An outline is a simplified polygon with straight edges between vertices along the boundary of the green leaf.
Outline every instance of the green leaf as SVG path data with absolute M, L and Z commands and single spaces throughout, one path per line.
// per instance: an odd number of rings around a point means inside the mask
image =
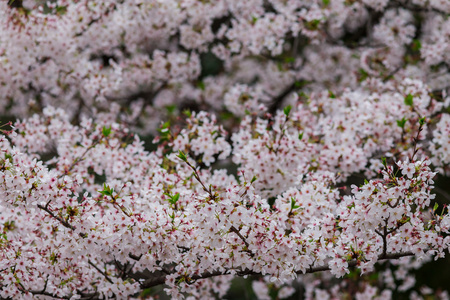
M 360 75 L 359 80 L 359 82 L 361 82 L 365 80 L 369 77 L 369 75 L 364 69 L 360 68 L 359 71 Z
M 413 96 L 410 94 L 409 94 L 405 97 L 404 102 L 407 106 L 412 106 L 413 104 Z
M 332 99 L 335 99 L 336 97 L 336 95 L 330 90 L 327 92 L 329 93 L 329 97 Z
M 309 99 L 309 96 L 305 93 L 302 91 L 301 91 L 297 93 L 299 97 Z
M 251 184 L 257 180 L 257 177 L 256 176 L 252 176 L 254 177 L 252 178 L 250 184 L 251 182 Z
M 404 118 L 401 119 L 403 120 L 397 120 L 397 123 L 398 127 L 402 128 L 403 129 L 405 125 L 407 120 Z
M 322 0 L 322 3 L 326 6 L 328 6 L 330 4 L 330 0 Z
M 188 109 L 186 109 L 181 112 L 189 118 L 193 115 L 192 114 L 190 110 Z
M 160 126 L 161 127 L 157 129 L 158 131 L 161 135 L 161 139 L 168 139 L 168 138 L 170 135 L 170 122 L 168 121 L 164 123 Z
M 98 192 L 104 196 L 113 196 L 114 190 L 115 189 L 111 189 L 108 185 L 104 184 L 103 189 L 104 190 L 98 191 Z
M 177 202 L 180 196 L 180 194 L 178 193 L 174 195 L 172 199 L 176 202 Z
M 295 61 L 295 57 L 292 57 L 288 56 L 290 57 L 285 57 L 284 60 L 285 63 L 294 63 Z
M 386 157 L 383 157 L 381 158 L 383 166 L 386 168 L 387 166 Z
M 414 51 L 419 51 L 422 47 L 420 40 L 416 39 L 414 39 L 412 43 L 411 48 Z
M 179 153 L 177 157 L 178 157 L 185 162 L 187 162 L 187 158 L 185 154 L 180 150 L 179 149 Z
M 419 119 L 419 123 L 422 127 L 425 123 L 425 117 L 423 117 Z
M 179 199 L 180 195 L 178 192 L 177 194 L 173 195 L 168 194 L 164 194 L 167 195 L 169 197 L 168 201 L 173 205 L 175 205 Z
M 295 206 L 296 202 L 294 198 L 295 197 L 291 197 L 291 210 L 293 210 L 298 208 L 301 206 L 296 205 Z
M 292 107 L 293 106 L 289 105 L 285 107 L 284 109 L 284 113 L 287 117 L 288 116 L 292 108 Z
M 166 129 L 170 127 L 170 121 L 167 121 L 163 123 L 161 128 L 164 129 Z
M 440 205 L 436 202 L 433 208 L 433 211 L 436 211 L 439 206 Z
M 223 120 L 228 120 L 234 117 L 234 115 L 230 112 L 225 111 L 221 113 L 220 114 L 220 119 Z
M 300 132 L 298 136 L 299 140 L 302 140 L 303 136 L 304 133 L 302 131 L 301 134 Z
M 103 136 L 108 137 L 110 135 L 111 131 L 111 126 L 108 127 L 104 126 L 103 125 L 102 132 Z
M 203 81 L 199 81 L 197 84 L 197 87 L 203 91 L 205 90 L 205 85 Z
M 321 22 L 321 20 L 319 19 L 315 19 L 305 23 L 305 27 L 309 30 L 316 30 L 318 29 Z
M 168 122 L 163 123 L 158 130 L 158 131 L 160 134 L 160 139 L 163 140 L 167 140 L 169 139 L 171 135 L 170 128 L 170 121 L 166 121 Z
M 177 107 L 176 105 L 170 105 L 166 106 L 166 108 L 169 114 L 173 114 L 175 111 Z

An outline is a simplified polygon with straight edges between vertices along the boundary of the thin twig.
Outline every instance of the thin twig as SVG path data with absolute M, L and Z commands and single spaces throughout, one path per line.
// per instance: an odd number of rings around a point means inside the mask
M 75 227 L 63 219 L 57 216 L 49 209 L 48 205 L 43 206 L 40 204 L 39 204 L 36 206 L 42 210 L 46 211 L 49 215 L 60 222 L 63 226 L 72 230 L 75 230 Z
M 93 267 L 100 273 L 102 274 L 109 283 L 113 284 L 113 282 L 108 276 L 106 273 L 106 272 L 101 271 L 91 260 L 88 260 L 88 263 Z
M 236 227 L 232 226 L 231 225 L 230 232 L 231 232 L 235 233 L 244 243 L 246 247 L 245 252 L 247 252 L 252 258 L 254 257 L 254 253 L 249 249 L 249 245 L 244 236 L 242 236 L 242 235 Z
M 190 275 L 189 280 L 196 280 L 210 278 L 219 276 L 235 274 L 239 276 L 262 276 L 262 274 L 248 269 L 242 270 L 235 270 L 227 269 L 224 271 L 220 271 L 206 272 L 199 274 Z M 140 287 L 144 289 L 153 287 L 162 284 L 164 284 L 166 275 L 157 276 L 146 279 Z M 398 259 L 402 257 L 412 256 L 416 255 L 412 252 L 400 252 L 398 253 L 390 253 L 382 254 L 378 256 L 378 260 L 385 260 Z M 300 270 L 295 273 L 299 275 L 310 273 L 313 273 L 325 271 L 329 271 L 330 267 L 326 265 L 323 266 L 313 267 L 312 266 L 304 271 Z M 347 263 L 349 267 L 354 267 L 358 265 L 358 260 L 353 260 Z

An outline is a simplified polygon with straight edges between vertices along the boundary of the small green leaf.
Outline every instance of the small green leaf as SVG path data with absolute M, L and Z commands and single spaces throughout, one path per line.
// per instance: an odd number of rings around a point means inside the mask
M 419 123 L 422 127 L 425 123 L 425 117 L 423 117 L 419 119 Z
M 171 198 L 175 201 L 176 202 L 177 202 L 180 196 L 180 194 L 178 193 L 176 194 Z
M 301 206 L 296 205 L 295 206 L 296 202 L 294 198 L 295 197 L 291 197 L 291 210 L 293 210 L 298 208 Z
M 321 20 L 319 19 L 315 19 L 305 23 L 305 25 L 306 29 L 311 30 L 316 30 L 318 29 L 321 22 Z
M 203 91 L 205 90 L 205 85 L 203 81 L 199 81 L 197 84 L 197 87 Z
M 336 97 L 336 95 L 330 90 L 327 92 L 329 93 L 329 97 L 332 99 L 335 99 Z
M 166 106 L 166 108 L 169 114 L 173 114 L 175 111 L 177 107 L 176 105 L 170 105 Z
M 66 13 L 67 9 L 67 6 L 57 6 L 56 8 L 56 12 L 58 15 L 62 15 Z
M 302 131 L 301 134 L 300 132 L 298 136 L 299 140 L 301 140 L 303 139 L 303 134 L 304 134 Z
M 285 63 L 294 63 L 295 61 L 295 57 L 292 57 L 288 56 L 290 57 L 285 57 L 284 60 Z
M 360 75 L 359 80 L 361 82 L 365 80 L 369 77 L 369 74 L 364 69 L 360 68 L 359 71 Z
M 251 182 L 251 184 L 257 180 L 257 177 L 256 176 L 252 176 L 254 177 L 252 178 L 250 184 Z
M 177 157 L 178 157 L 185 162 L 187 162 L 187 158 L 185 154 L 180 150 L 179 149 L 179 153 Z
M 436 211 L 439 206 L 440 205 L 436 202 L 433 208 L 433 211 Z
M 284 113 L 287 117 L 288 116 L 292 108 L 292 107 L 293 106 L 289 105 L 285 107 L 284 109 Z
M 305 93 L 302 91 L 301 91 L 297 93 L 299 97 L 309 99 L 309 96 Z
M 165 195 L 169 197 L 168 201 L 173 205 L 175 205 L 179 199 L 180 195 L 179 193 L 176 194 L 172 196 L 172 195 L 166 193 Z
M 108 127 L 104 126 L 103 125 L 102 132 L 103 136 L 108 137 L 110 135 L 111 131 L 111 126 Z
M 381 158 L 383 166 L 386 168 L 387 166 L 386 157 L 383 157 Z
M 184 111 L 183 109 L 183 114 L 187 116 L 189 118 L 190 118 L 192 114 L 190 110 L 189 109 L 185 109 Z
M 170 121 L 167 121 L 163 123 L 161 127 L 162 129 L 166 129 L 170 127 Z
M 404 118 L 401 119 L 403 120 L 397 120 L 397 123 L 398 127 L 402 128 L 403 129 L 405 125 L 407 120 Z
M 234 116 L 231 112 L 223 111 L 225 112 L 220 113 L 220 120 L 228 120 L 234 117 Z
M 158 130 L 158 133 L 159 131 L 161 135 L 161 139 L 168 139 L 170 135 L 170 122 L 168 121 L 164 123 L 163 123 Z
M 414 51 L 419 51 L 422 47 L 420 40 L 416 39 L 414 39 L 412 43 L 411 48 Z
M 113 196 L 114 190 L 115 189 L 111 189 L 108 185 L 104 184 L 103 189 L 102 191 L 97 191 L 104 196 Z
M 404 102 L 407 106 L 412 106 L 413 104 L 413 96 L 410 94 L 409 94 L 405 97 Z
M 322 0 L 322 3 L 326 6 L 328 6 L 330 4 L 330 0 Z

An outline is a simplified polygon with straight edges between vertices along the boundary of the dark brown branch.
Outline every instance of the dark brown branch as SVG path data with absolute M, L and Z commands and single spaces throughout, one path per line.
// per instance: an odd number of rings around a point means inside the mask
M 226 275 L 231 275 L 233 271 L 238 276 L 262 276 L 262 274 L 248 269 L 243 270 L 232 270 L 228 269 L 223 272 L 220 271 L 206 272 L 199 274 L 194 274 L 188 277 L 183 276 L 177 279 L 185 279 L 186 282 L 191 283 L 196 282 L 194 281 L 204 279 Z M 143 283 L 140 284 L 141 289 L 151 288 L 165 283 L 166 274 L 158 272 L 157 276 L 148 277 Z M 401 252 L 397 253 L 389 253 L 378 255 L 378 261 L 383 260 L 399 259 L 400 257 L 414 256 L 414 252 Z M 43 295 L 60 299 L 70 299 L 73 295 L 65 296 L 57 296 L 45 291 L 47 283 L 47 281 L 43 289 L 38 291 L 34 290 L 27 290 L 23 287 L 23 291 L 31 292 L 34 295 Z M 310 273 L 329 271 L 330 267 L 325 265 L 325 266 L 310 267 L 304 271 L 297 271 L 296 274 L 300 275 Z M 79 299 L 99 299 L 100 295 L 98 292 L 83 292 L 79 290 L 76 292 L 82 297 Z M 89 264 L 93 266 L 98 271 L 110 282 L 111 281 L 104 272 L 103 272 L 89 260 Z M 348 267 L 352 268 L 358 266 L 358 260 L 353 260 L 348 262 Z
M 272 103 L 268 108 L 268 112 L 272 114 L 274 114 L 280 107 L 283 99 L 295 90 L 297 86 L 296 82 L 293 82 L 292 84 L 288 86 L 278 95 L 274 98 L 273 99 Z
M 383 228 L 383 233 L 382 233 L 376 229 L 375 230 L 376 233 L 382 238 L 383 244 L 382 256 L 385 256 L 387 253 L 387 234 L 388 236 L 387 228 L 387 219 L 385 219 L 385 226 Z
M 12 8 L 22 8 L 23 6 L 22 7 L 23 0 L 9 0 L 8 2 L 8 6 L 10 6 Z
M 412 12 L 421 13 L 428 11 L 432 11 L 439 14 L 445 14 L 445 12 L 429 5 L 426 7 L 422 7 L 419 5 L 412 4 L 408 3 L 403 3 L 403 1 L 394 1 L 396 0 L 392 1 L 387 5 L 386 10 L 392 8 L 403 8 L 408 10 Z
M 166 275 L 161 275 L 159 276 L 151 277 L 145 280 L 141 285 L 141 289 L 144 289 L 154 287 L 165 283 L 165 279 Z M 221 275 L 220 273 L 219 275 L 215 275 L 217 276 Z
M 81 296 L 80 300 L 89 300 L 100 299 L 100 293 L 96 292 L 83 292 L 79 290 L 77 290 L 78 294 L 79 295 Z M 113 298 L 115 298 L 114 296 L 113 294 Z
M 46 212 L 52 217 L 61 223 L 63 226 L 72 230 L 75 230 L 75 227 L 63 219 L 54 214 L 48 207 L 48 205 L 43 206 L 40 204 L 38 204 L 37 207 Z M 81 233 L 80 234 L 81 236 Z
M 61 296 L 63 297 L 57 296 L 46 291 L 48 282 L 48 275 L 45 281 L 44 286 L 41 290 L 26 290 L 22 283 L 19 283 L 19 284 L 21 288 L 20 289 L 25 292 L 28 292 L 34 295 L 42 295 L 49 296 L 54 298 L 65 299 L 69 299 L 72 297 L 70 296 Z
M 129 253 L 129 257 L 134 260 L 137 261 L 139 261 L 141 259 L 142 255 L 142 254 L 138 256 L 131 253 Z
M 232 226 L 231 225 L 230 232 L 231 232 L 235 233 L 244 243 L 246 247 L 245 252 L 246 252 L 252 257 L 254 257 L 254 253 L 253 252 L 249 250 L 249 245 L 244 236 L 242 236 L 242 235 L 236 227 Z
M 195 274 L 187 278 L 191 281 L 193 281 L 201 279 L 205 279 L 213 277 L 226 275 L 230 275 L 232 270 L 227 269 L 223 272 L 219 271 L 207 272 L 200 274 Z M 149 278 L 142 283 L 141 287 L 142 289 L 149 288 L 162 284 L 164 284 L 166 275 L 162 275 Z M 400 257 L 414 256 L 414 252 L 400 252 L 398 253 L 385 253 L 378 256 L 378 261 L 383 260 L 399 259 Z M 296 274 L 300 275 L 304 274 L 328 271 L 330 270 L 330 266 L 323 266 L 311 267 L 305 270 L 305 272 L 301 271 L 297 271 Z M 262 274 L 251 270 L 245 269 L 247 270 L 234 270 L 236 275 L 241 276 L 262 276 Z M 358 265 L 358 260 L 351 260 L 348 264 L 349 267 L 354 267 Z
M 203 182 L 200 177 L 200 175 L 195 167 L 187 160 L 185 162 L 193 171 L 193 175 L 197 181 L 201 184 L 202 188 L 209 196 L 210 200 L 215 201 L 216 199 L 216 195 L 212 193 L 211 186 L 208 189 Z
M 414 158 L 417 153 L 419 149 L 417 146 L 419 141 L 420 134 L 423 130 L 423 124 L 420 124 L 416 137 L 414 137 L 413 142 L 413 152 L 411 158 L 410 156 L 410 161 L 413 162 L 414 162 Z
M 91 260 L 88 260 L 89 265 L 90 265 L 95 268 L 98 272 L 102 274 L 108 282 L 112 284 L 113 282 L 108 276 L 106 273 L 106 272 L 101 271 Z
M 83 160 L 85 156 L 89 151 L 100 143 L 101 139 L 100 139 L 96 141 L 85 150 L 81 156 L 76 158 L 68 168 L 63 171 L 65 172 L 58 177 L 59 179 L 66 175 L 68 175 L 79 162 Z

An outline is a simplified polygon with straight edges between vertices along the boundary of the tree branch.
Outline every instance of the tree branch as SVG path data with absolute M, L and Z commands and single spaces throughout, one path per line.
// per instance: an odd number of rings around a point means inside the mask
M 297 86 L 295 80 L 291 85 L 287 86 L 281 93 L 274 98 L 273 99 L 272 103 L 268 108 L 268 112 L 272 114 L 273 114 L 279 109 L 283 99 L 295 90 Z
M 263 276 L 263 274 L 248 269 L 242 270 L 234 270 L 228 269 L 224 271 L 220 271 L 206 272 L 199 274 L 194 274 L 189 276 L 189 280 L 194 280 L 205 279 L 218 276 L 229 275 L 235 274 L 239 276 Z M 166 275 L 160 275 L 154 277 L 148 278 L 141 284 L 141 288 L 144 289 L 154 287 L 161 284 L 164 284 Z M 414 252 L 399 252 L 397 253 L 384 253 L 378 256 L 378 261 L 385 260 L 399 259 L 400 257 L 414 256 Z M 311 267 L 305 270 L 305 272 L 301 271 L 302 270 L 296 272 L 297 275 L 327 271 L 329 271 L 330 267 L 326 265 L 323 266 Z M 358 265 L 358 260 L 354 259 L 349 262 L 348 265 L 350 267 L 354 267 Z
M 108 276 L 106 273 L 106 272 L 101 271 L 91 260 L 88 260 L 89 265 L 90 265 L 95 268 L 98 272 L 102 274 L 108 282 L 112 284 L 113 282 Z
M 40 204 L 38 204 L 37 207 L 46 212 L 52 217 L 61 223 L 63 226 L 72 230 L 75 230 L 75 227 L 63 219 L 55 215 L 48 207 L 48 205 L 43 206 Z M 82 235 L 82 233 L 79 234 Z
M 246 247 L 245 252 L 246 252 L 252 257 L 254 257 L 254 253 L 253 252 L 249 250 L 249 245 L 244 236 L 242 236 L 242 235 L 236 227 L 232 226 L 231 225 L 230 232 L 231 232 L 235 233 L 244 243 Z

